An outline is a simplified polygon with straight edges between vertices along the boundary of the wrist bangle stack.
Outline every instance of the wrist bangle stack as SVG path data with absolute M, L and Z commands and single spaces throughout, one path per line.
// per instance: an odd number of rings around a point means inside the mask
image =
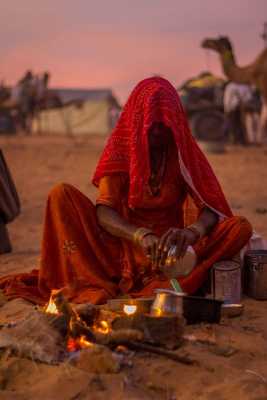
M 134 243 L 140 245 L 143 238 L 148 235 L 153 234 L 153 232 L 151 230 L 144 227 L 140 227 L 135 231 L 133 235 L 133 239 Z

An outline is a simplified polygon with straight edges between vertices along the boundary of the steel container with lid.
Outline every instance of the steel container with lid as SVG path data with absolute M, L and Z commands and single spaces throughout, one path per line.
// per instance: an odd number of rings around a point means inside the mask
M 256 299 L 263 300 L 267 300 L 267 250 L 251 250 L 246 252 L 244 262 L 244 290 L 247 295 Z

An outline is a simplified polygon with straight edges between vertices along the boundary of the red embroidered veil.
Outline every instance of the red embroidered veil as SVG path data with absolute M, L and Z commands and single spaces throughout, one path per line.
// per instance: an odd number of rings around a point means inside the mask
M 109 139 L 97 166 L 93 179 L 93 183 L 98 186 L 101 177 L 124 171 L 129 174 L 130 184 L 128 203 L 130 207 L 138 207 L 144 186 L 148 181 L 150 174 L 148 151 L 148 131 L 153 122 L 162 122 L 172 130 L 177 147 L 180 168 L 185 180 L 201 201 L 223 217 L 233 215 L 225 198 L 219 183 L 211 168 L 210 164 L 202 152 L 191 134 L 187 119 L 180 100 L 176 90 L 167 80 L 160 77 L 153 77 L 141 81 L 132 92 L 124 108 L 117 124 Z

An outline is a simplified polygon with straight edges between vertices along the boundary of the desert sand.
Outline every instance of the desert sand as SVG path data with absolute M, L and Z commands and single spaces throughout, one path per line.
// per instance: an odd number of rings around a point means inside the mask
M 267 302 L 244 298 L 245 311 L 242 316 L 232 319 L 225 318 L 217 325 L 188 326 L 185 333 L 191 340 L 186 342 L 180 351 L 185 352 L 198 361 L 200 365 L 186 366 L 158 356 L 143 354 L 132 354 L 129 365 L 124 367 L 117 374 L 99 374 L 85 372 L 65 364 L 54 366 L 34 362 L 28 359 L 0 353 L 0 399 L 33 400 L 40 398 L 47 400 L 123 399 L 140 400 L 155 399 L 176 400 L 267 400 Z M 94 200 L 97 192 L 89 181 L 106 139 L 100 137 L 80 138 L 43 136 L 37 137 L 18 136 L 9 137 L 0 136 L 0 147 L 3 151 L 15 181 L 22 203 L 22 213 L 9 227 L 13 248 L 12 254 L 0 256 L 0 276 L 12 273 L 28 271 L 38 265 L 43 219 L 47 194 L 52 187 L 60 182 L 67 182 L 75 186 Z M 253 148 L 229 147 L 225 154 L 207 154 L 235 214 L 246 216 L 252 223 L 255 230 L 267 238 L 267 148 Z M 0 321 L 4 318 L 14 320 L 24 315 L 31 305 L 18 301 L 12 305 L 5 303 L 0 309 Z

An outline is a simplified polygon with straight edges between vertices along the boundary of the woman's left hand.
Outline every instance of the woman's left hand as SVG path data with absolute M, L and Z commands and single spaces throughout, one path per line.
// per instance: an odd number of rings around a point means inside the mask
M 188 246 L 193 245 L 198 241 L 198 235 L 192 231 L 186 228 L 182 229 L 175 228 L 171 228 L 164 234 L 163 234 L 159 241 L 156 254 L 156 268 L 164 265 L 169 251 L 172 245 L 176 245 L 176 251 L 172 258 L 177 259 L 184 256 Z

